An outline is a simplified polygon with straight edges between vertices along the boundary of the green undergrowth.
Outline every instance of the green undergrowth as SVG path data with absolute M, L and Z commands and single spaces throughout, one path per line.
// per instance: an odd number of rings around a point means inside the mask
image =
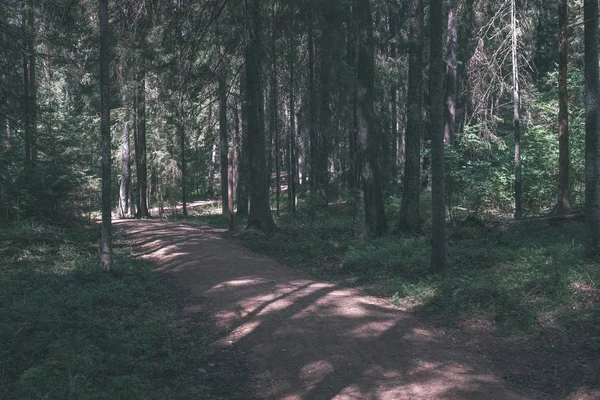
M 357 286 L 376 294 L 389 297 L 397 305 L 420 312 L 433 313 L 450 325 L 474 317 L 492 319 L 499 333 L 510 334 L 537 327 L 550 327 L 567 330 L 577 327 L 590 331 L 600 328 L 600 267 L 583 258 L 584 224 L 580 222 L 527 222 L 490 225 L 467 220 L 448 230 L 448 271 L 445 276 L 429 274 L 430 244 L 428 236 L 387 236 L 380 238 L 363 238 L 360 211 L 350 202 L 332 204 L 324 210 L 310 211 L 310 207 L 300 208 L 294 215 L 284 212 L 274 213 L 279 230 L 267 235 L 240 235 L 245 245 L 256 251 L 270 255 L 293 267 L 307 271 L 317 278 L 328 279 L 349 286 Z M 223 217 L 205 216 L 199 215 L 193 222 L 224 226 Z M 396 198 L 388 201 L 388 215 L 393 217 L 399 204 Z
M 208 337 L 192 329 L 192 323 L 181 313 L 184 297 L 171 282 L 153 272 L 147 263 L 127 257 L 126 243 L 117 242 L 117 258 L 112 272 L 105 271 L 98 264 L 99 229 L 84 229 L 79 226 L 59 227 L 33 222 L 26 222 L 0 229 L 0 399 L 195 399 L 209 396 L 231 398 L 219 384 L 219 368 L 208 352 Z

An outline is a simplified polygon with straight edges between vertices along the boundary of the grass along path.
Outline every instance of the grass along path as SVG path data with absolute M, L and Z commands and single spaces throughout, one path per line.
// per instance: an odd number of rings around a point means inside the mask
M 187 295 L 170 281 L 154 273 L 149 263 L 128 257 L 129 249 L 121 239 L 116 244 L 117 258 L 112 274 L 102 270 L 98 264 L 99 229 L 85 229 L 79 226 L 57 227 L 30 221 L 0 229 L 0 399 L 158 399 L 245 398 L 227 382 L 243 382 L 244 366 L 235 352 L 216 352 L 209 344 L 219 335 L 207 314 L 197 314 L 193 321 L 183 315 L 182 309 L 188 300 Z

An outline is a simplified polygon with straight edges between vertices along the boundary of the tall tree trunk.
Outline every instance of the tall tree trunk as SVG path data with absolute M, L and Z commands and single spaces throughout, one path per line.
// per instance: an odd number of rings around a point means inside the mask
M 180 109 L 180 120 L 178 124 L 180 151 L 181 162 L 180 166 L 181 172 L 181 178 L 182 200 L 182 210 L 183 216 L 187 216 L 187 187 L 186 183 L 187 177 L 186 148 L 186 144 L 185 125 L 183 119 L 183 113 Z
M 396 76 L 392 76 L 392 82 L 390 86 L 390 93 L 391 113 L 390 117 L 391 129 L 392 162 L 391 165 L 392 169 L 391 173 L 392 189 L 393 191 L 397 187 L 398 175 L 397 155 L 398 139 L 398 123 L 397 96 L 398 88 Z M 396 62 L 397 52 L 397 17 L 396 6 L 392 1 L 389 6 L 390 21 L 389 26 L 390 36 L 393 40 L 390 44 L 390 55 L 392 62 Z
M 318 199 L 322 206 L 327 206 L 328 202 L 327 194 L 330 177 L 329 178 L 328 162 L 330 150 L 330 142 L 331 116 L 330 99 L 331 89 L 330 78 L 332 66 L 332 59 L 331 55 L 333 46 L 333 17 L 332 13 L 329 9 L 325 12 L 320 43 L 320 51 L 319 76 L 320 80 L 319 89 L 319 100 L 320 102 L 318 122 L 319 128 L 315 134 L 316 154 L 315 166 L 316 172 L 315 177 L 317 188 Z
M 357 62 L 356 58 L 357 48 L 357 37 L 358 33 L 356 27 L 356 14 L 355 9 L 352 13 L 348 13 L 347 24 L 347 56 L 346 63 L 354 70 L 351 95 L 350 100 L 352 103 L 352 124 L 350 129 L 348 129 L 349 139 L 349 159 L 348 182 L 348 189 L 353 192 L 357 187 L 360 180 L 360 171 L 359 158 L 357 146 L 358 122 L 357 87 Z
M 137 203 L 136 218 L 145 218 L 149 216 L 148 208 L 147 185 L 146 127 L 145 94 L 145 72 L 142 68 L 138 73 L 136 85 L 136 116 L 135 149 L 136 174 L 137 182 Z
M 446 83 L 445 108 L 444 113 L 444 142 L 449 144 L 453 143 L 455 135 L 456 119 L 457 85 L 457 49 L 458 45 L 457 24 L 458 0 L 450 0 L 448 5 L 447 36 L 446 69 L 445 73 Z
M 519 86 L 518 63 L 518 39 L 516 12 L 516 0 L 511 0 L 511 20 L 512 42 L 511 48 L 512 64 L 513 94 L 513 125 L 515 141 L 514 159 L 515 179 L 515 211 L 514 218 L 518 219 L 522 218 L 522 189 L 521 156 L 520 108 L 520 97 Z
M 251 181 L 250 194 L 250 207 L 248 221 L 248 228 L 254 227 L 260 230 L 269 231 L 275 227 L 270 211 L 269 200 L 269 188 L 267 184 L 264 122 L 263 95 L 260 60 L 261 42 L 260 0 L 245 0 L 246 12 L 246 50 L 245 54 L 246 68 L 246 92 L 248 100 L 247 118 L 248 122 L 248 137 L 250 144 L 250 177 Z
M 310 154 L 309 160 L 310 170 L 310 186 L 313 193 L 317 190 L 317 169 L 318 139 L 316 127 L 317 109 L 317 100 L 314 75 L 314 31 L 313 22 L 309 21 L 308 43 L 309 63 L 308 67 L 309 71 L 309 116 L 308 120 L 309 126 Z
M 288 209 L 293 213 L 295 212 L 296 200 L 296 170 L 297 162 L 296 157 L 295 118 L 295 93 L 294 89 L 295 81 L 295 74 L 294 65 L 296 61 L 296 49 L 294 43 L 294 38 L 290 36 L 290 48 L 289 69 L 290 73 L 289 92 L 289 110 L 290 114 L 289 147 L 289 158 L 288 181 Z
M 409 12 L 410 34 L 408 46 L 409 56 L 407 122 L 405 137 L 405 162 L 402 203 L 398 228 L 399 232 L 416 233 L 421 231 L 420 210 L 420 202 L 421 180 L 420 157 L 422 130 L 422 117 L 423 83 L 422 75 L 423 65 L 423 0 L 409 0 L 408 4 Z
M 442 0 L 430 0 L 430 83 L 432 160 L 431 164 L 432 174 L 432 238 L 431 271 L 440 272 L 446 270 L 445 210 L 446 212 L 445 199 L 444 143 L 444 70 L 443 47 L 443 19 Z
M 568 111 L 568 89 L 567 85 L 568 73 L 568 5 L 567 0 L 560 0 L 558 8 L 558 16 L 560 29 L 559 44 L 559 62 L 558 85 L 559 111 L 559 164 L 558 195 L 557 214 L 563 214 L 571 209 L 569 181 L 570 167 L 569 142 Z
M 241 147 L 241 135 L 238 108 L 237 104 L 231 104 L 233 117 L 234 127 L 232 140 L 233 152 L 233 197 L 237 202 L 237 192 L 238 184 L 239 170 Z
M 276 43 L 277 39 L 276 26 L 276 20 L 277 16 L 275 10 L 275 4 L 273 4 L 271 34 L 271 42 L 270 46 L 271 54 L 271 70 L 269 88 L 269 142 L 271 145 L 267 153 L 268 159 L 267 181 L 270 189 L 272 182 L 272 163 L 274 158 L 276 174 L 276 185 L 277 183 L 276 193 L 277 211 L 279 211 L 280 182 L 279 158 L 278 127 L 278 102 L 277 79 L 277 54 Z M 272 152 L 274 144 L 274 157 L 272 157 Z
M 100 62 L 100 86 L 101 102 L 100 106 L 101 122 L 102 162 L 102 249 L 101 261 L 104 267 L 110 269 L 112 259 L 111 202 L 111 152 L 110 117 L 110 84 L 109 79 L 110 57 L 109 25 L 108 0 L 99 0 L 99 10 Z
M 250 174 L 250 157 L 251 145 L 248 133 L 248 101 L 246 91 L 246 75 L 244 72 L 241 76 L 240 85 L 241 109 L 241 119 L 242 123 L 241 140 L 241 150 L 238 175 L 237 206 L 237 214 L 241 216 L 247 216 L 249 213 L 249 196 Z
M 378 140 L 376 136 L 379 130 L 374 129 L 374 69 L 375 71 L 373 29 L 371 15 L 371 9 L 369 0 L 355 0 L 354 4 L 359 34 L 358 41 L 358 142 L 363 161 L 361 172 L 363 184 L 366 229 L 369 235 L 378 236 L 383 235 L 387 229 L 387 225 L 385 217 L 378 162 Z
M 26 41 L 26 50 L 23 60 L 24 69 L 25 101 L 25 136 L 24 140 L 25 160 L 25 175 L 28 183 L 32 182 L 37 154 L 36 142 L 37 138 L 37 98 L 36 63 L 36 30 L 34 8 L 35 10 L 35 0 L 26 0 L 23 4 L 26 22 L 23 24 L 24 34 Z
M 598 0 L 584 0 L 584 40 L 585 54 L 584 58 L 585 74 L 586 119 L 585 126 L 586 131 L 585 140 L 585 209 L 588 234 L 585 249 L 586 255 L 590 257 L 600 257 L 600 114 L 599 110 L 600 104 L 600 89 L 598 59 Z
M 121 141 L 121 170 L 118 213 L 119 217 L 122 218 L 129 216 L 129 196 L 131 180 L 130 149 L 129 143 L 130 139 L 129 113 L 127 108 L 125 115 L 125 120 L 123 126 Z
M 229 151 L 227 129 L 227 90 L 225 77 L 223 72 L 221 72 L 218 77 L 219 95 L 219 114 L 220 146 L 220 163 L 221 185 L 222 215 L 227 216 L 229 208 L 228 197 L 228 155 Z

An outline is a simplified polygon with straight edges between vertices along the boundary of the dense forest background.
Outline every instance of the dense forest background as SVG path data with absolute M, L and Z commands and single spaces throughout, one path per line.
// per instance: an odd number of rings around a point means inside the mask
M 598 387 L 600 310 L 600 135 L 597 0 L 430 0 L 168 0 L 2 0 L 0 6 L 0 305 L 0 392 L 36 399 L 49 392 L 61 399 L 75 392 L 115 398 L 115 393 L 143 393 L 152 382 L 185 398 L 212 392 L 197 381 L 212 376 L 210 356 L 188 351 L 207 347 L 177 316 L 176 290 L 156 278 L 140 261 L 128 258 L 129 247 L 112 230 L 112 219 L 170 219 L 234 229 L 245 245 L 313 275 L 389 298 L 398 307 L 460 332 L 456 337 L 489 350 L 489 358 L 513 371 L 508 381 L 531 386 L 556 399 Z M 179 386 L 168 379 L 154 380 L 171 356 L 170 373 L 188 382 Z M 62 364 L 85 371 L 66 378 L 55 370 Z M 95 376 L 86 387 L 76 376 Z
M 582 206 L 584 202 L 584 170 L 583 15 L 581 2 L 505 1 L 501 2 L 445 1 L 443 19 L 436 21 L 422 2 L 371 1 L 336 1 L 322 2 L 272 1 L 246 5 L 256 11 L 259 33 L 256 56 L 260 69 L 260 127 L 264 126 L 266 174 L 272 176 L 273 209 L 294 209 L 298 195 L 308 191 L 322 205 L 352 196 L 363 179 L 363 164 L 371 165 L 384 200 L 406 193 L 427 196 L 431 181 L 433 139 L 438 126 L 436 101 L 444 91 L 445 193 L 449 222 L 459 221 L 469 215 L 530 215 Z M 147 2 L 128 1 L 110 5 L 108 39 L 111 123 L 111 202 L 120 215 L 146 216 L 148 206 L 158 206 L 160 215 L 166 207 L 191 199 L 226 198 L 226 153 L 233 151 L 236 211 L 246 215 L 252 143 L 247 143 L 246 70 L 248 18 L 241 3 L 202 1 Z M 0 204 L 2 219 L 14 219 L 33 214 L 48 219 L 98 208 L 100 182 L 100 64 L 97 3 L 91 2 L 52 1 L 4 1 L 0 11 L 3 141 Z M 443 65 L 439 69 L 429 61 L 437 54 L 430 44 L 433 22 L 443 28 Z M 408 229 L 420 231 L 419 206 L 404 204 L 403 208 Z M 559 127 L 563 125 L 566 154 L 560 159 Z M 368 119 L 368 139 L 363 149 L 361 129 Z M 434 85 L 439 71 L 445 76 L 441 89 Z M 559 39 L 564 41 L 563 59 L 559 57 Z M 412 187 L 415 174 L 422 191 Z M 515 166 L 522 176 L 515 180 Z

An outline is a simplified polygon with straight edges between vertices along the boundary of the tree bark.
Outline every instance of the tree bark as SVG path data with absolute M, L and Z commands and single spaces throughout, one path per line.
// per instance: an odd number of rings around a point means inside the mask
M 407 123 L 405 138 L 405 162 L 402 203 L 398 230 L 407 233 L 417 233 L 421 231 L 420 208 L 421 173 L 420 159 L 422 130 L 422 112 L 423 90 L 422 74 L 423 66 L 423 0 L 409 0 L 408 6 L 409 12 L 410 34 L 408 46 L 409 56 Z
M 295 118 L 295 94 L 294 87 L 295 83 L 294 66 L 296 59 L 296 49 L 294 43 L 294 38 L 290 36 L 290 48 L 289 69 L 290 73 L 289 92 L 289 108 L 290 116 L 289 139 L 289 158 L 288 181 L 288 209 L 293 213 L 295 212 L 296 200 L 296 170 L 297 162 L 296 157 Z
M 513 125 L 515 141 L 514 159 L 515 179 L 515 211 L 514 218 L 518 219 L 522 218 L 522 183 L 521 160 L 521 146 L 520 117 L 520 97 L 519 86 L 518 63 L 518 56 L 517 52 L 518 48 L 517 25 L 516 12 L 516 0 L 511 0 L 511 20 L 512 42 L 511 50 L 512 60 L 513 97 Z
M 109 79 L 110 57 L 109 22 L 108 5 L 108 0 L 99 0 L 99 10 L 100 62 L 100 102 L 101 126 L 100 126 L 102 146 L 102 229 L 101 261 L 104 267 L 110 270 L 112 262 L 112 245 L 111 214 L 112 210 L 111 203 L 111 146 L 110 123 L 110 84 Z
M 585 72 L 584 70 L 586 108 L 585 135 L 585 212 L 588 231 L 585 252 L 587 256 L 597 258 L 600 254 L 600 115 L 599 110 L 600 104 L 598 54 L 598 0 L 584 0 L 584 43 L 585 53 L 584 58 Z
M 142 70 L 138 72 L 136 87 L 136 121 L 135 144 L 135 157 L 136 167 L 137 189 L 137 196 L 136 201 L 137 203 L 136 218 L 144 218 L 149 217 L 147 195 L 147 185 L 146 126 L 145 95 L 145 71 Z
M 181 170 L 181 177 L 182 199 L 182 212 L 183 216 L 188 216 L 187 209 L 187 174 L 186 149 L 186 145 L 185 125 L 183 119 L 183 112 L 181 112 L 179 117 L 180 119 L 178 126 L 180 146 L 180 152 L 181 162 L 180 166 Z
M 263 91 L 261 72 L 261 37 L 260 0 L 245 0 L 246 12 L 246 49 L 245 53 L 246 67 L 246 92 L 248 99 L 247 119 L 248 123 L 248 137 L 250 144 L 250 178 L 251 182 L 250 193 L 250 207 L 247 227 L 267 231 L 274 229 L 275 225 L 271 215 L 269 203 L 269 189 L 266 176 L 267 170 L 266 162 L 265 145 Z
M 391 113 L 390 117 L 391 129 L 391 137 L 392 147 L 391 151 L 392 157 L 392 169 L 391 173 L 392 187 L 393 191 L 397 187 L 398 175 L 397 155 L 398 141 L 398 118 L 397 95 L 398 90 L 397 77 L 392 76 L 392 82 L 390 88 L 390 93 Z M 393 62 L 395 62 L 397 57 L 397 22 L 397 16 L 396 7 L 393 3 L 389 5 L 390 23 L 390 36 L 393 40 L 390 44 L 390 56 Z
M 121 139 L 121 173 L 119 197 L 119 201 L 118 214 L 120 218 L 124 218 L 130 215 L 129 208 L 130 208 L 129 201 L 129 196 L 131 181 L 130 147 L 129 143 L 130 141 L 130 137 L 129 112 L 126 110 Z
M 229 208 L 228 193 L 228 155 L 229 151 L 227 129 L 227 90 L 225 77 L 223 72 L 221 72 L 218 77 L 219 95 L 219 112 L 220 162 L 221 186 L 222 213 L 225 217 L 228 213 Z
M 25 163 L 25 175 L 28 183 L 31 183 L 33 178 L 33 172 L 37 158 L 37 149 L 36 145 L 37 137 L 37 88 L 36 65 L 36 37 L 35 14 L 34 15 L 35 4 L 35 0 L 28 0 L 23 3 L 25 15 L 24 18 L 26 22 L 23 25 L 26 42 L 26 52 L 23 59 L 24 70 L 25 100 L 25 128 L 24 137 Z
M 447 30 L 448 30 L 447 37 L 446 69 L 445 73 L 446 83 L 446 90 L 444 116 L 444 142 L 450 144 L 454 142 L 456 125 L 457 80 L 457 50 L 458 46 L 457 23 L 458 0 L 450 0 L 448 7 Z
M 308 49 L 309 63 L 308 67 L 309 71 L 309 116 L 308 121 L 309 127 L 310 155 L 309 159 L 310 171 L 310 186 L 313 193 L 317 190 L 317 169 L 318 139 L 316 127 L 317 111 L 317 100 L 314 75 L 314 31 L 313 22 L 309 21 L 308 42 Z
M 244 72 L 241 77 L 240 84 L 241 110 L 242 131 L 241 132 L 241 150 L 238 175 L 237 206 L 237 213 L 241 216 L 247 216 L 249 212 L 249 204 L 250 166 L 250 140 L 248 134 L 248 113 L 247 109 L 248 105 L 248 101 L 246 93 L 246 75 Z
M 558 194 L 557 213 L 562 214 L 567 212 L 571 209 L 570 198 L 569 178 L 570 172 L 569 137 L 568 114 L 568 89 L 567 85 L 568 75 L 568 5 L 567 0 L 560 0 L 558 7 L 559 31 L 559 49 L 558 51 L 559 57 L 558 90 L 559 106 L 559 167 Z
M 378 162 L 378 141 L 376 136 L 378 132 L 374 127 L 374 73 L 375 67 L 373 30 L 370 4 L 369 0 L 355 0 L 354 5 L 356 13 L 359 36 L 358 44 L 358 142 L 363 161 L 361 172 L 363 184 L 366 229 L 368 234 L 374 236 L 381 236 L 387 232 L 387 223 L 385 217 Z
M 430 0 L 430 90 L 431 112 L 431 142 L 432 154 L 431 161 L 432 183 L 432 241 L 431 268 L 432 272 L 444 272 L 446 267 L 445 211 L 446 213 L 445 196 L 444 143 L 445 136 L 444 121 L 444 70 L 443 47 L 443 21 L 442 0 Z

